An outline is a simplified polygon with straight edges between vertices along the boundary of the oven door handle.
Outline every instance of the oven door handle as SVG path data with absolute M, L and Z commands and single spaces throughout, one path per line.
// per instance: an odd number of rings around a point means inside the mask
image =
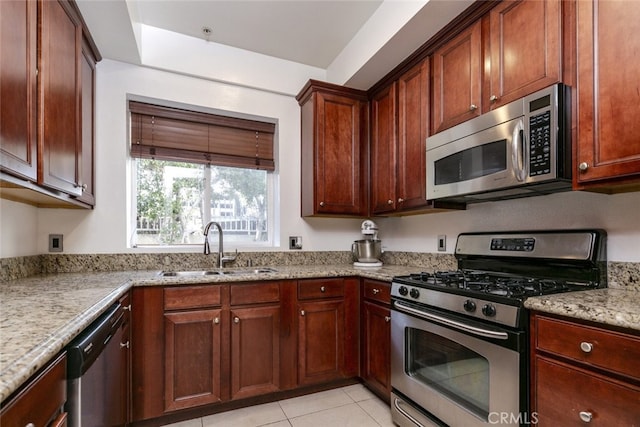
M 514 127 L 512 134 L 512 155 L 513 171 L 516 178 L 519 182 L 524 182 L 527 174 L 525 152 L 524 146 L 525 142 L 523 122 L 521 118 Z
M 412 314 L 424 319 L 429 320 L 449 326 L 459 330 L 479 336 L 503 340 L 508 340 L 508 335 L 506 332 L 496 331 L 480 328 L 462 323 L 454 320 L 431 313 L 416 309 L 406 305 L 399 301 L 394 301 L 394 307 L 401 311 Z

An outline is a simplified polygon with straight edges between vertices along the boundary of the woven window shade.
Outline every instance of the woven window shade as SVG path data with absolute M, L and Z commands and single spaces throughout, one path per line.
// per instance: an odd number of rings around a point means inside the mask
M 275 125 L 271 123 L 228 117 L 138 102 L 130 101 L 129 108 L 131 115 L 131 156 L 135 158 L 150 158 L 160 160 L 182 161 L 216 165 L 257 169 L 271 171 L 275 170 L 273 139 Z

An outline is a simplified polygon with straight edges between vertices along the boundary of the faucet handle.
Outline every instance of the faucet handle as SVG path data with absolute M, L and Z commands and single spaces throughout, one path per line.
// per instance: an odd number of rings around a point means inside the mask
M 225 256 L 223 253 L 221 258 L 222 262 L 232 262 L 236 260 L 238 253 L 238 251 L 236 247 L 235 254 L 230 256 Z

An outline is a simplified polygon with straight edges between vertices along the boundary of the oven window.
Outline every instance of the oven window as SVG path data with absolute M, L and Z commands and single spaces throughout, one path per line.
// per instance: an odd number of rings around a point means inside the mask
M 405 366 L 406 373 L 414 379 L 435 389 L 460 405 L 484 419 L 488 418 L 489 410 L 489 363 L 487 359 L 472 350 L 446 338 L 426 331 L 407 327 L 406 332 L 407 336 L 405 342 L 407 346 Z
M 506 170 L 507 166 L 507 141 L 505 139 L 489 143 L 464 150 L 456 153 L 434 162 L 434 169 L 435 173 L 434 180 L 436 185 L 448 184 L 465 181 Z

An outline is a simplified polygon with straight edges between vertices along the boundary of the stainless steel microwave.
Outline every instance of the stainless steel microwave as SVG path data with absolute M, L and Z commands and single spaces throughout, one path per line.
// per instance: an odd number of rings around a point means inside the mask
M 556 84 L 427 138 L 426 143 L 427 169 L 427 199 L 441 199 L 467 203 L 507 199 L 571 190 L 570 89 L 566 85 Z

